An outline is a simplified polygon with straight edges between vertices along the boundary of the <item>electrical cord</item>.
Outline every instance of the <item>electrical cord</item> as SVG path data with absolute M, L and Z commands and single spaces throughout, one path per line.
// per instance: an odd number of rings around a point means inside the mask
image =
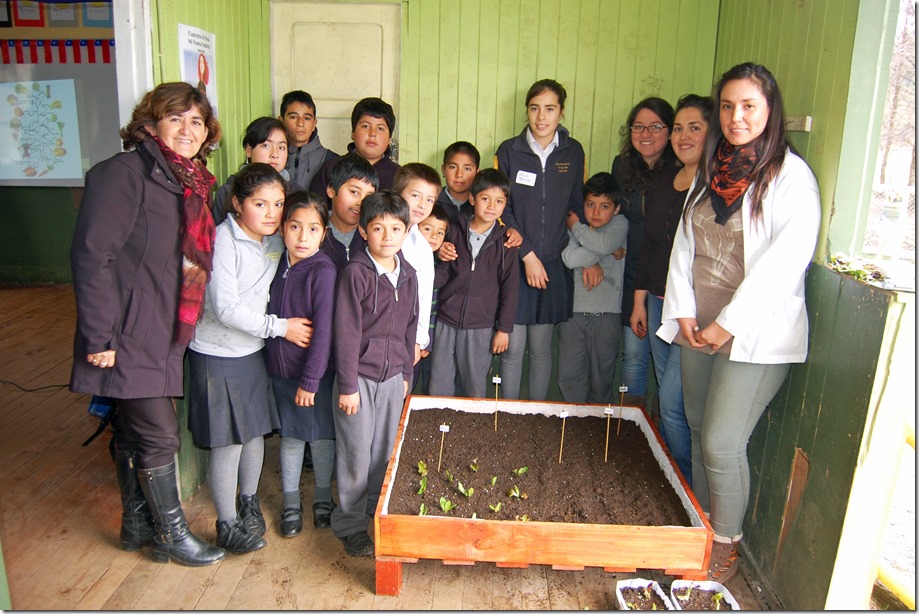
M 58 389 L 67 388 L 70 384 L 59 384 L 43 386 L 36 388 L 26 388 L 14 382 L 6 380 L 0 380 L 0 383 L 7 384 L 14 386 L 19 389 L 25 392 L 38 392 L 50 389 Z

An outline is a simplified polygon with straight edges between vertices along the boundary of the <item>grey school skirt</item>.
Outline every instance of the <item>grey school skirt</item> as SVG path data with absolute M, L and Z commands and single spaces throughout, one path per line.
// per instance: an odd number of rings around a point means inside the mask
M 269 434 L 280 426 L 270 379 L 266 368 L 263 350 L 241 357 L 220 357 L 199 353 L 189 349 L 188 353 L 190 368 L 188 427 L 195 445 L 200 448 L 213 448 L 246 443 L 254 438 Z

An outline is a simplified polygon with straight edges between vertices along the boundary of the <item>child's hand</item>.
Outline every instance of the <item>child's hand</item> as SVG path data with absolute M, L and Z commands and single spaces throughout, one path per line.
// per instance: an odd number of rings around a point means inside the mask
M 621 247 L 612 252 L 612 255 L 616 260 L 620 260 L 625 257 L 626 253 L 626 249 L 623 247 Z
M 630 326 L 633 333 L 640 339 L 644 339 L 647 335 L 648 331 L 647 312 L 644 303 L 635 302 L 630 319 Z
M 604 280 L 604 273 L 602 268 L 598 263 L 589 267 L 584 267 L 582 270 L 582 281 L 585 288 L 589 291 L 598 286 Z
M 356 392 L 352 394 L 341 394 L 339 397 L 339 408 L 347 415 L 354 415 L 359 409 L 360 400 L 359 393 Z
M 522 235 L 516 229 L 512 228 L 508 228 L 505 234 L 506 238 L 507 236 L 504 246 L 508 248 L 518 247 L 522 245 L 523 239 Z
M 437 252 L 438 258 L 444 262 L 449 262 L 457 259 L 458 255 L 454 244 L 450 242 L 444 242 Z
M 677 318 L 681 334 L 685 340 L 687 340 L 692 348 L 701 348 L 707 344 L 701 339 L 701 335 L 697 321 L 695 318 Z
M 422 356 L 421 353 L 420 345 L 416 343 L 414 347 L 414 360 L 413 365 L 417 365 L 417 364 L 420 360 Z
M 533 251 L 523 258 L 527 282 L 532 287 L 540 289 L 545 289 L 549 280 L 547 273 L 542 263 Z
M 112 368 L 115 366 L 116 350 L 105 350 L 96 354 L 87 354 L 86 359 L 88 363 L 100 368 Z
M 493 336 L 492 345 L 492 353 L 497 355 L 503 353 L 508 349 L 509 341 L 509 334 L 501 331 L 496 331 Z
M 287 331 L 284 336 L 285 339 L 303 348 L 309 347 L 313 330 L 311 325 L 312 323 L 308 318 L 287 318 Z
M 407 381 L 403 381 L 404 387 L 403 398 L 407 397 L 408 396 L 409 388 L 409 382 Z
M 296 405 L 302 407 L 309 407 L 314 405 L 315 399 L 315 393 L 307 391 L 299 387 L 298 388 L 296 394 L 295 401 Z
M 571 230 L 575 224 L 579 223 L 579 219 L 576 213 L 569 211 L 566 218 L 566 224 L 568 229 Z
M 421 357 L 422 359 L 427 358 L 430 354 L 431 353 L 430 350 L 424 349 L 422 350 L 421 351 Z

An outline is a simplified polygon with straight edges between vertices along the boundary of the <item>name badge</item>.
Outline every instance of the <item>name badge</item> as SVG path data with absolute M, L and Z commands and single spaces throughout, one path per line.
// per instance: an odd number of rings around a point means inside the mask
M 516 176 L 516 183 L 532 187 L 535 186 L 536 179 L 537 175 L 535 173 L 519 170 Z

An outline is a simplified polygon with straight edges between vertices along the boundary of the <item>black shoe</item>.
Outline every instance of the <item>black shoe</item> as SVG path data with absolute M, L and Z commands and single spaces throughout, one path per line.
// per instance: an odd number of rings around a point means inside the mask
M 284 508 L 282 512 L 282 520 L 280 526 L 281 534 L 285 537 L 292 537 L 302 532 L 303 526 L 303 512 L 302 508 Z
M 266 523 L 263 515 L 261 511 L 257 493 L 249 496 L 240 494 L 237 498 L 238 517 L 240 521 L 246 528 L 247 532 L 261 537 L 266 534 Z
M 199 539 L 190 531 L 179 499 L 176 481 L 175 461 L 168 465 L 151 469 L 137 469 L 137 477 L 154 519 L 156 534 L 152 552 L 153 559 L 161 563 L 173 560 L 186 566 L 203 566 L 215 563 L 226 557 L 226 550 L 212 545 Z
M 314 502 L 312 507 L 313 513 L 313 523 L 315 528 L 320 529 L 331 528 L 331 514 L 335 507 L 334 503 L 325 501 L 320 501 L 318 502 Z
M 144 496 L 135 467 L 136 451 L 118 449 L 112 453 L 116 466 L 116 472 L 122 504 L 122 522 L 120 537 L 122 548 L 127 551 L 136 551 L 145 546 L 154 546 L 156 533 L 153 516 Z
M 375 551 L 374 545 L 367 532 L 364 531 L 340 538 L 344 546 L 345 553 L 353 557 L 370 557 L 374 555 Z
M 260 536 L 249 532 L 238 518 L 235 524 L 224 521 L 217 521 L 217 545 L 225 549 L 232 554 L 243 554 L 261 549 L 267 545 L 266 541 Z

